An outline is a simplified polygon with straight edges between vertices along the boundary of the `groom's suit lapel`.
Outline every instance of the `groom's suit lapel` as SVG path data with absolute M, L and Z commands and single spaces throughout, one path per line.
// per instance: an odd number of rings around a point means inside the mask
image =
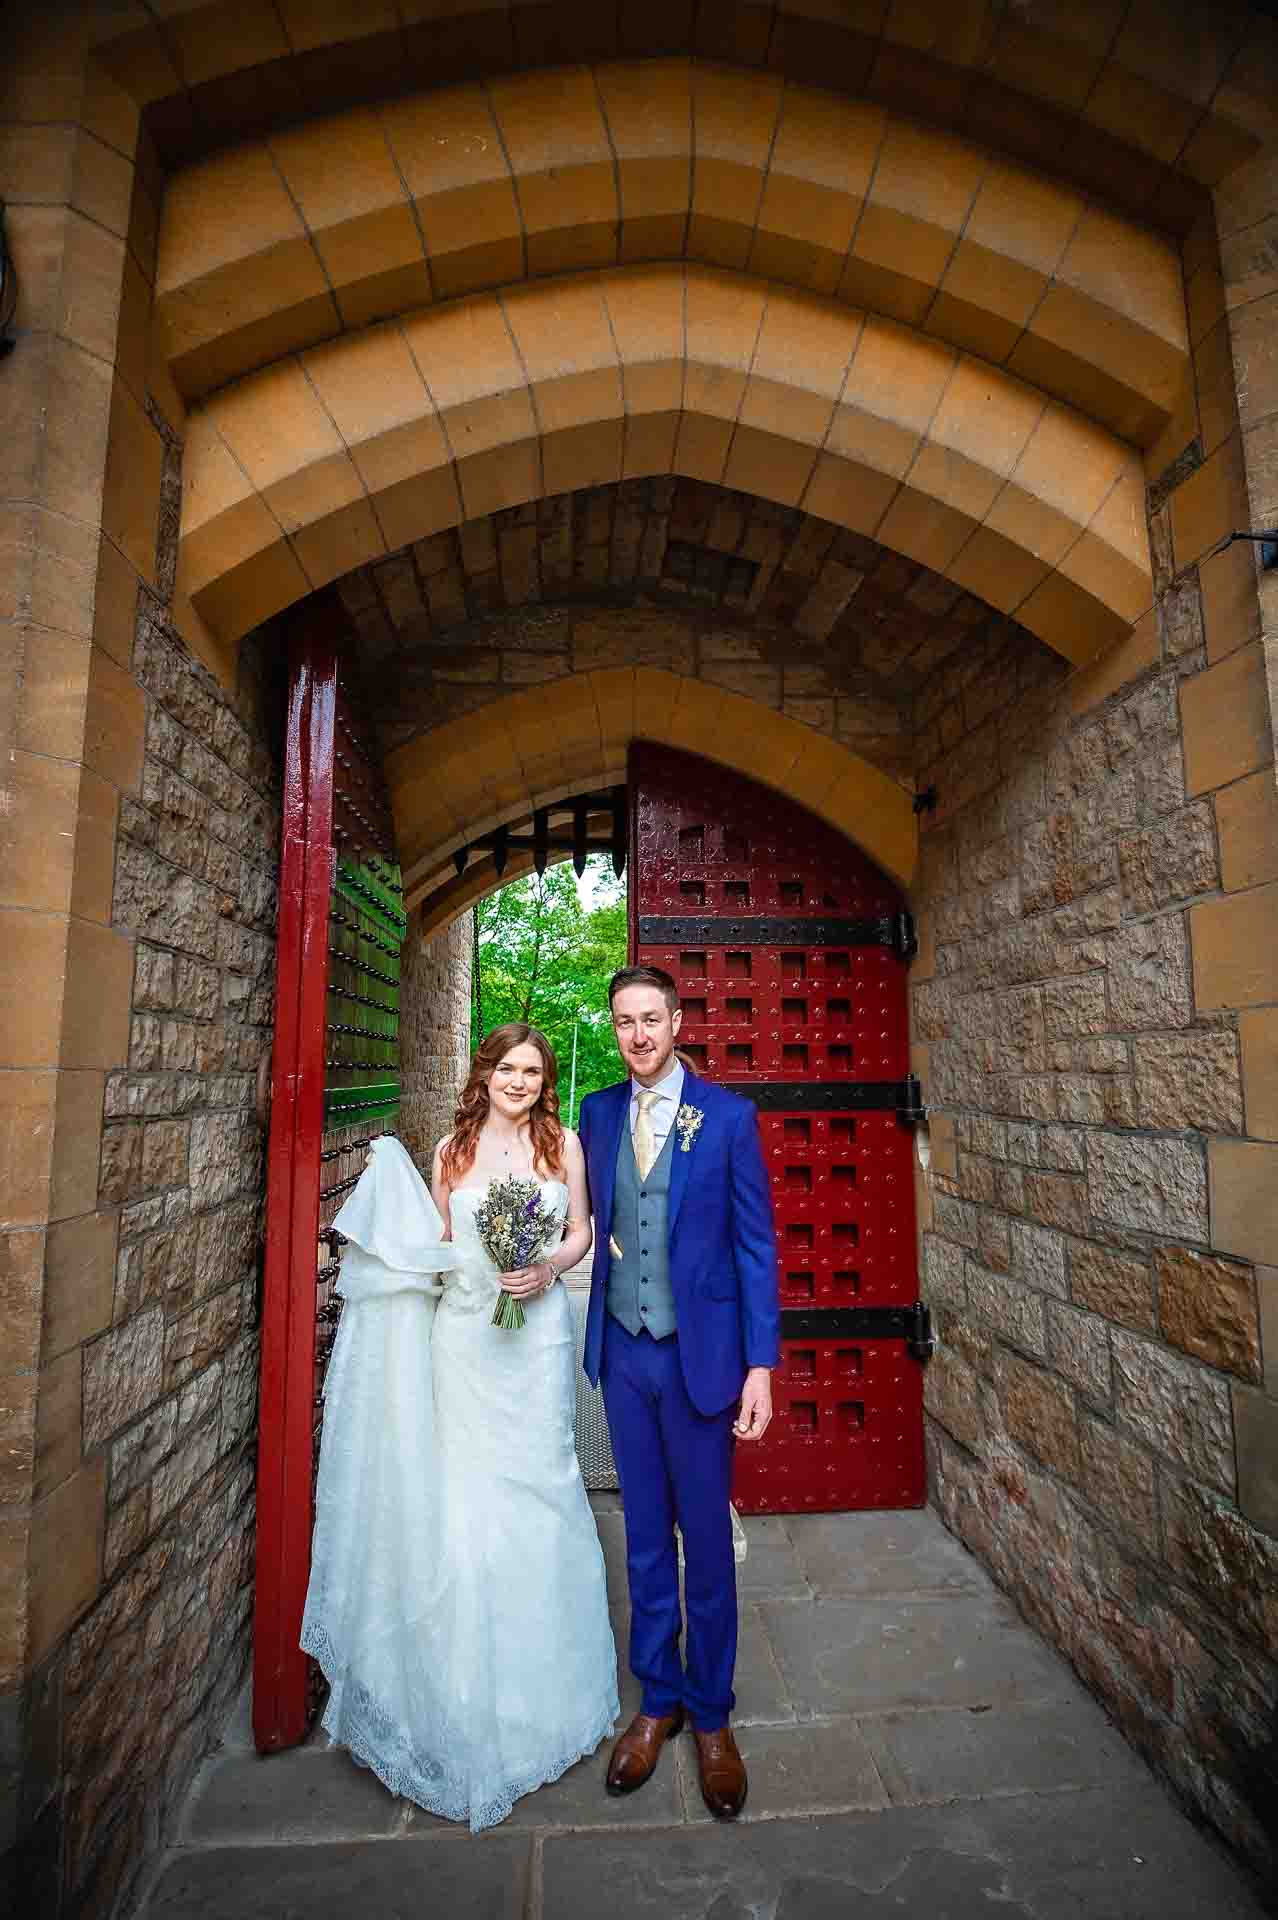
M 622 1130 L 628 1111 L 631 1087 L 628 1079 L 608 1090 L 611 1100 L 604 1129 L 601 1135 L 596 1214 L 603 1236 L 611 1233 L 617 1159 Z
M 674 1136 L 673 1159 L 668 1199 L 668 1233 L 673 1235 L 701 1132 L 693 1136 L 689 1149 L 685 1152 L 683 1141 L 677 1130 L 677 1114 L 670 1127 Z M 695 1074 L 685 1068 L 680 1106 L 689 1105 L 705 1113 L 705 1086 Z

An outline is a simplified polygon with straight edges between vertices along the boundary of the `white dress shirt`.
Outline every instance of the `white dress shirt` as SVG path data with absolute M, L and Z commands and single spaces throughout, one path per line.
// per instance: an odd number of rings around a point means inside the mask
M 649 1088 L 644 1088 L 631 1077 L 630 1126 L 632 1142 L 638 1114 L 638 1094 L 642 1091 L 651 1091 L 659 1097 L 648 1106 L 654 1146 L 654 1161 L 661 1153 L 674 1122 L 681 1102 L 685 1075 L 683 1065 L 673 1056 L 669 1069 L 661 1081 Z

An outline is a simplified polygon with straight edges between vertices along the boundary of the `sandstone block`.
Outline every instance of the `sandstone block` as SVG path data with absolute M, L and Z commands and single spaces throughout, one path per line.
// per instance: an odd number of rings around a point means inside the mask
M 1040 1137 L 1040 1162 L 1043 1167 L 1066 1172 L 1084 1172 L 1086 1164 L 1086 1141 L 1082 1132 L 1066 1126 L 1048 1125 L 1043 1128 Z
M 1111 938 L 1109 946 L 1108 989 L 1113 1025 L 1121 1030 L 1181 1028 L 1189 1025 L 1193 1015 L 1188 952 L 1183 919 L 1178 913 L 1120 928 Z
M 218 932 L 217 897 L 213 889 L 146 850 L 126 842 L 118 849 L 113 912 L 115 922 L 140 934 L 164 941 L 211 960 L 216 956 Z
M 1066 1292 L 1065 1271 L 1065 1256 L 1066 1242 L 1058 1232 L 1018 1220 L 1010 1223 L 1009 1235 L 1011 1271 L 1018 1279 L 1050 1295 L 1064 1297 Z
M 219 1450 L 217 1429 L 214 1425 L 197 1432 L 190 1442 L 171 1455 L 157 1471 L 152 1484 L 152 1506 L 153 1520 L 157 1525 L 191 1495 L 192 1491 L 212 1466 Z
M 1278 1145 L 1219 1138 L 1209 1141 L 1208 1154 L 1211 1189 L 1212 1226 L 1211 1241 L 1216 1248 L 1264 1264 L 1272 1264 L 1278 1243 Z
M 187 1178 L 191 1122 L 171 1120 L 148 1123 L 143 1130 L 141 1177 L 144 1187 L 151 1189 L 183 1185 Z
M 1005 1352 L 999 1357 L 998 1384 L 1004 1420 L 1009 1436 L 1047 1467 L 1077 1484 L 1080 1470 L 1079 1439 L 1074 1398 L 1068 1386 L 1055 1375 Z
M 135 1071 L 144 1072 L 152 1070 L 160 1064 L 160 1058 L 162 1023 L 157 1017 L 143 1013 L 134 1015 L 132 1019 L 129 1058 L 129 1064 Z M 137 987 L 135 982 L 135 1002 L 137 994 Z
M 1119 1432 L 1112 1424 L 1085 1410 L 1080 1415 L 1081 1490 L 1110 1527 L 1126 1540 L 1133 1541 L 1155 1555 L 1159 1547 L 1154 1465 L 1149 1455 Z
M 962 1358 L 948 1349 L 942 1341 L 928 1366 L 925 1376 L 925 1403 L 928 1413 L 944 1427 L 956 1441 L 978 1455 L 983 1450 L 984 1430 L 979 1379 Z
M 1232 1421 L 1227 1386 L 1208 1371 L 1150 1340 L 1117 1328 L 1112 1334 L 1116 1413 L 1119 1421 L 1154 1452 L 1175 1462 L 1181 1469 L 1231 1494 L 1236 1484 Z
M 1136 913 L 1150 913 L 1165 905 L 1209 891 L 1220 884 L 1214 816 L 1210 804 L 1204 801 L 1183 809 L 1158 825 L 1119 841 L 1119 865 L 1124 892 L 1130 909 Z
M 1000 1273 L 1008 1272 L 1011 1264 L 1010 1241 L 1010 1221 L 1004 1214 L 983 1208 L 978 1216 L 978 1238 L 977 1255 L 981 1264 Z
M 1190 913 L 1195 995 L 1199 1011 L 1251 1008 L 1278 1000 L 1278 882 L 1274 882 L 1193 906 Z
M 1083 1399 L 1095 1405 L 1107 1408 L 1112 1396 L 1112 1388 L 1108 1324 L 1104 1319 L 1053 1299 L 1046 1302 L 1047 1322 L 1047 1355 L 1050 1365 L 1076 1387 Z
M 220 1408 L 223 1384 L 223 1368 L 221 1362 L 216 1362 L 203 1373 L 192 1378 L 182 1390 L 178 1399 L 178 1430 L 180 1435 L 186 1434 L 189 1429 L 202 1425 Z
M 217 1112 L 198 1115 L 190 1122 L 190 1180 L 192 1203 L 196 1211 L 206 1211 L 258 1185 L 261 1161 L 261 1136 L 254 1117 L 238 1112 Z
M 1091 1212 L 1097 1220 L 1140 1231 L 1168 1234 L 1205 1242 L 1208 1232 L 1207 1185 L 1203 1151 L 1198 1143 L 1165 1137 L 1145 1138 L 1097 1131 L 1088 1135 L 1088 1171 L 1086 1184 Z
M 1162 1477 L 1162 1509 L 1167 1558 L 1172 1568 L 1189 1579 L 1236 1628 L 1268 1653 L 1278 1640 L 1278 1544 L 1207 1487 Z
M 1158 621 L 1166 658 L 1179 658 L 1205 645 L 1202 605 L 1197 567 L 1191 567 L 1159 597 L 1157 604 Z
M 165 1378 L 169 1388 L 182 1385 L 222 1356 L 240 1331 L 244 1306 L 242 1288 L 231 1285 L 170 1325 L 167 1331 L 164 1361 Z
M 1140 1124 L 1148 1128 L 1183 1129 L 1191 1127 L 1213 1132 L 1240 1132 L 1243 1124 L 1242 1088 L 1236 1035 L 1226 1030 L 1193 1030 L 1173 1035 L 1151 1035 L 1138 1041 L 1134 1048 L 1136 1097 Z
M 964 1275 L 964 1252 L 959 1246 L 936 1233 L 923 1235 L 922 1246 L 922 1275 L 925 1297 L 934 1308 L 948 1308 L 960 1311 L 966 1306 L 966 1289 Z
M 1069 1250 L 1070 1296 L 1077 1305 L 1139 1331 L 1153 1331 L 1155 1326 L 1152 1278 L 1146 1258 L 1125 1254 L 1092 1242 L 1078 1241 Z
M 1062 1121 L 1078 1126 L 1103 1123 L 1107 1115 L 1107 1087 L 1101 1080 L 1065 1074 L 1057 1084 L 1057 1107 Z
M 163 1387 L 164 1320 L 159 1307 L 145 1311 L 107 1333 L 84 1348 L 83 1411 L 84 1446 L 88 1451 L 131 1423 L 160 1397 Z
M 194 1074 L 160 1073 L 142 1074 L 123 1073 L 107 1076 L 104 1113 L 107 1119 L 151 1117 L 186 1113 L 199 1103 L 204 1094 L 204 1083 Z
M 137 1008 L 152 1008 L 162 1011 L 170 1009 L 174 1006 L 174 973 L 175 955 L 139 942 L 135 966 L 135 984 L 134 1003 Z
M 104 1580 L 111 1581 L 119 1570 L 141 1548 L 150 1532 L 150 1487 L 143 1486 L 107 1515 L 104 1551 Z
M 104 1204 L 116 1204 L 132 1199 L 142 1185 L 142 1129 L 140 1125 L 121 1124 L 104 1126 L 99 1167 L 99 1196 Z
M 258 1341 L 255 1334 L 244 1335 L 228 1352 L 223 1367 L 223 1385 L 220 1427 L 220 1446 L 223 1454 L 249 1436 L 256 1420 L 258 1399 Z
M 937 1193 L 935 1200 L 935 1214 L 938 1234 L 969 1250 L 974 1250 L 977 1245 L 977 1209 L 967 1202 L 949 1195 Z
M 957 1156 L 957 1170 L 956 1181 L 963 1198 L 982 1207 L 993 1206 L 995 1197 L 994 1164 L 978 1155 L 964 1153 Z
M 112 1506 L 117 1505 L 150 1480 L 160 1462 L 171 1450 L 175 1440 L 177 1401 L 170 1400 L 156 1407 L 113 1442 L 110 1457 L 110 1499 Z
M 971 1311 L 985 1320 L 1000 1338 L 1039 1358 L 1046 1357 L 1047 1346 L 1043 1296 L 1017 1280 L 969 1264 L 967 1276 L 968 1299 Z
M 1232 1397 L 1237 1443 L 1238 1477 L 1238 1504 L 1246 1518 L 1278 1542 L 1278 1402 L 1261 1393 L 1235 1386 Z
M 1048 984 L 1042 991 L 1044 1030 L 1048 1038 L 1056 1039 L 1084 1034 L 1103 1034 L 1108 1024 L 1103 977 L 1097 973 L 1081 979 Z
M 1033 1172 L 1025 1175 L 1025 1203 L 1027 1213 L 1043 1225 L 1069 1233 L 1082 1233 L 1087 1231 L 1089 1220 L 1089 1204 L 1088 1183 L 1082 1178 L 1065 1174 Z
M 1164 1337 L 1176 1347 L 1216 1367 L 1250 1381 L 1261 1379 L 1261 1340 L 1255 1284 L 1251 1268 L 1173 1244 L 1153 1249 L 1153 1271 L 1158 1291 L 1159 1322 Z

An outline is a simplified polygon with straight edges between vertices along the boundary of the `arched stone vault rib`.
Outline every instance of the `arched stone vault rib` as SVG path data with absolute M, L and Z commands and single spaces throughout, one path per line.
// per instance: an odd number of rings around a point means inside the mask
M 171 166 L 247 135 L 403 91 L 576 61 L 694 54 L 881 101 L 1063 175 L 1138 215 L 1150 210 L 1171 230 L 1187 231 L 1216 185 L 1274 135 L 1274 24 L 1247 6 L 1116 4 L 1111 0 L 1047 0 L 1029 9 L 988 0 L 884 0 L 874 6 L 793 0 L 677 0 L 584 7 L 576 0 L 378 0 L 378 4 L 316 6 L 312 0 L 208 0 L 205 5 L 156 7 L 103 23 L 98 54 L 118 83 L 143 110 L 164 164 Z
M 750 72 L 679 59 L 559 69 L 396 100 L 239 147 L 175 175 L 166 192 L 157 275 L 157 314 L 175 383 L 189 401 L 281 356 L 403 311 L 529 277 L 681 257 L 790 285 L 888 316 L 999 365 L 1146 446 L 1172 415 L 1188 356 L 1180 260 L 1170 243 L 1020 165 L 862 102 Z
M 602 669 L 513 694 L 394 749 L 385 762 L 408 903 L 417 904 L 443 877 L 453 851 L 504 824 L 527 818 L 535 808 L 626 780 L 626 748 L 636 738 L 652 738 L 706 756 L 788 794 L 848 835 L 902 885 L 910 884 L 917 855 L 917 829 L 910 793 L 866 760 L 798 722 L 737 694 L 653 667 Z
M 742 490 L 869 536 L 970 590 L 1080 665 L 1122 636 L 1148 610 L 1152 598 L 1140 457 L 1106 431 L 1002 372 L 910 330 L 820 298 L 707 268 L 646 267 L 541 282 L 454 302 L 287 359 L 208 400 L 188 421 L 178 607 L 205 655 L 234 644 L 251 626 L 360 564 L 478 516 L 579 487 L 672 472 Z

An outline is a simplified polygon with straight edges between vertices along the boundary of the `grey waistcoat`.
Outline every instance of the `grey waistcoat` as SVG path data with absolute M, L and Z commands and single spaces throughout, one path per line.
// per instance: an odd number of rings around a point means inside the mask
M 668 1257 L 668 1200 L 677 1130 L 673 1125 L 648 1176 L 640 1183 L 629 1125 L 623 1125 L 616 1164 L 612 1233 L 623 1254 L 612 1254 L 606 1293 L 606 1310 L 635 1336 L 645 1329 L 655 1338 L 663 1338 L 677 1331 Z

